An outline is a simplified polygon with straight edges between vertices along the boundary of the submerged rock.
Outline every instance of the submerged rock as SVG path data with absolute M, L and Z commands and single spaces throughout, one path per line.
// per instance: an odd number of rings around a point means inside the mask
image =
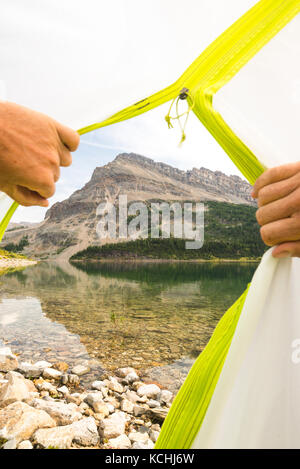
M 16 356 L 14 355 L 9 347 L 0 347 L 0 371 L 2 372 L 6 372 L 16 370 L 18 367 L 18 360 Z
M 73 366 L 72 373 L 78 376 L 81 376 L 90 372 L 90 368 L 88 366 L 82 365 L 78 365 L 74 367 Z

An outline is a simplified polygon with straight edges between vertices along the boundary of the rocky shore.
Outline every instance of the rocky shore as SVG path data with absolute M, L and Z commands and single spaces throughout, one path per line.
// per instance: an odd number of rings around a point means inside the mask
M 81 379 L 90 369 L 82 365 L 74 366 L 71 370 L 66 362 L 50 363 L 46 361 L 40 361 L 35 363 L 19 362 L 9 347 L 1 347 L 0 352 L 0 449 L 70 449 L 83 449 L 87 448 L 104 449 L 152 449 L 158 437 L 161 427 L 173 400 L 173 394 L 156 383 L 144 383 L 135 369 L 130 367 L 116 369 L 114 376 L 101 376 L 91 384 L 90 388 L 83 388 Z
M 10 268 L 12 269 L 21 267 L 25 267 L 36 264 L 38 262 L 36 261 L 24 258 L 20 258 L 6 257 L 0 256 L 0 269 L 6 269 Z

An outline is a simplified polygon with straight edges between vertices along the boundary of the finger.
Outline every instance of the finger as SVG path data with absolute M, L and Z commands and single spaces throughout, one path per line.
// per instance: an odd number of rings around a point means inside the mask
M 25 187 L 21 186 L 13 186 L 7 191 L 8 195 L 21 205 L 24 206 L 35 206 L 48 207 L 49 203 L 48 200 L 42 197 L 36 192 L 32 191 Z
M 288 195 L 294 191 L 300 184 L 300 176 L 297 172 L 293 177 L 268 185 L 259 190 L 257 203 L 259 208 L 274 201 L 282 198 Z
M 272 222 L 278 220 L 287 218 L 291 216 L 295 213 L 299 212 L 300 202 L 300 190 L 299 188 L 287 196 L 263 206 L 258 209 L 256 213 L 256 217 L 257 221 L 261 226 Z
M 63 167 L 67 167 L 71 165 L 72 163 L 72 156 L 69 150 L 62 144 L 61 147 L 59 154 L 60 158 L 60 165 Z
M 80 140 L 80 137 L 78 133 L 72 129 L 57 122 L 56 121 L 56 126 L 58 134 L 62 142 L 69 151 L 74 152 L 78 148 Z
M 53 196 L 55 192 L 55 175 L 49 171 L 47 171 L 44 173 L 40 172 L 39 177 L 27 184 L 23 184 L 23 186 L 30 190 L 34 192 L 37 192 L 42 198 L 47 199 Z
M 272 252 L 272 256 L 276 258 L 296 257 L 300 257 L 300 241 L 294 241 L 296 242 L 283 243 L 275 247 Z
M 266 245 L 271 246 L 285 242 L 292 241 L 300 241 L 300 217 L 295 217 L 293 218 L 288 218 L 280 220 L 264 225 L 260 230 L 260 232 L 262 239 Z
M 286 165 L 279 166 L 266 170 L 256 181 L 253 187 L 252 194 L 252 198 L 257 198 L 259 190 L 268 185 L 288 178 L 292 176 L 300 170 L 300 162 L 295 163 L 291 163 Z

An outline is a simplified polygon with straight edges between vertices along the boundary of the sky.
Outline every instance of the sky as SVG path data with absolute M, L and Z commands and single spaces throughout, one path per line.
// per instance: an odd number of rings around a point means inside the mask
M 173 166 L 183 170 L 204 167 L 214 170 L 219 170 L 228 175 L 232 174 L 241 175 L 226 154 L 201 123 L 193 114 L 189 115 L 186 130 L 186 141 L 180 146 L 181 133 L 177 122 L 175 120 L 173 129 L 168 129 L 167 124 L 164 120 L 169 104 L 125 122 L 91 132 L 82 136 L 79 148 L 73 155 L 73 164 L 68 168 L 61 168 L 61 177 L 56 186 L 56 193 L 49 201 L 50 205 L 64 200 L 90 180 L 94 169 L 98 166 L 102 166 L 112 161 L 121 152 L 133 152 Z M 19 207 L 11 222 L 41 222 L 44 218 L 47 209 L 38 207 Z
M 147 3 L 136 0 L 101 2 L 97 0 L 86 0 L 84 10 L 81 0 L 26 0 L 16 0 L 7 4 L 3 18 L 0 18 L 2 34 L 5 40 L 0 46 L 0 62 L 2 90 L 2 98 L 39 110 L 76 129 L 101 120 L 119 110 L 172 83 L 213 40 L 254 4 L 257 0 L 186 0 L 183 7 L 181 0 L 153 0 Z M 89 180 L 95 167 L 104 165 L 111 161 L 121 152 L 134 152 L 185 170 L 203 166 L 213 170 L 220 170 L 227 174 L 238 174 L 238 171 L 213 138 L 191 112 L 186 129 L 186 141 L 178 148 L 181 135 L 176 122 L 173 129 L 168 129 L 164 118 L 168 111 L 169 102 L 162 106 L 131 120 L 82 136 L 80 147 L 73 155 L 73 165 L 69 168 L 63 168 L 55 195 L 50 200 L 51 204 L 65 199 Z M 38 207 L 26 208 L 19 207 L 12 220 L 38 222 L 44 219 L 46 210 Z

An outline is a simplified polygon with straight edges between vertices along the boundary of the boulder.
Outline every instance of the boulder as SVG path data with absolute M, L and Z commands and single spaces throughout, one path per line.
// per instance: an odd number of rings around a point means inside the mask
M 82 446 L 96 446 L 99 442 L 99 437 L 95 421 L 91 416 L 69 425 L 56 427 L 56 428 L 37 430 L 34 435 L 34 439 L 37 444 L 44 448 L 53 447 L 51 448 L 65 449 L 70 448 L 72 443 L 73 442 Z
M 32 395 L 30 394 L 37 391 L 34 385 L 31 381 L 18 376 L 19 375 L 13 372 L 8 372 L 6 376 L 9 381 L 1 387 L 0 392 L 0 409 L 12 403 L 17 401 L 21 401 L 26 399 L 30 399 Z
M 74 437 L 73 441 L 78 444 L 82 446 L 94 446 L 98 444 L 100 440 L 96 423 L 93 417 L 88 417 L 76 422 L 72 425 L 74 430 Z
M 32 407 L 40 409 L 46 412 L 56 421 L 57 425 L 66 425 L 71 424 L 76 421 L 82 418 L 82 416 L 76 404 L 66 404 L 62 402 L 58 402 L 53 400 L 34 399 L 32 403 Z
M 122 412 L 117 412 L 105 419 L 101 422 L 100 431 L 101 436 L 104 438 L 110 439 L 115 438 L 125 433 L 125 425 L 126 421 L 125 414 Z
M 28 440 L 38 428 L 48 428 L 55 427 L 56 423 L 47 413 L 42 410 L 38 410 L 31 407 L 27 404 L 22 402 L 15 402 L 0 410 L 0 438 L 3 438 L 7 440 L 15 439 L 17 443 L 18 443 L 24 440 Z
M 108 442 L 109 447 L 113 449 L 127 449 L 131 448 L 131 442 L 129 438 L 128 438 L 126 434 L 123 434 L 115 438 L 109 439 Z

